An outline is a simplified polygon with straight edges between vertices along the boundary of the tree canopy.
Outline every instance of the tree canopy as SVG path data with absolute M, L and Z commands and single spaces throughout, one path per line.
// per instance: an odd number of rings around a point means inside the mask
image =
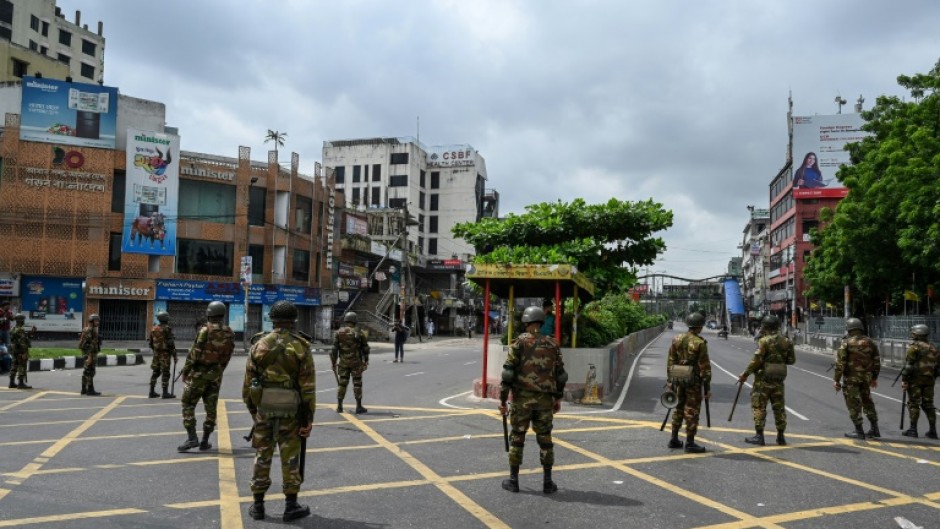
M 605 203 L 589 205 L 582 199 L 575 199 L 570 204 L 561 202 L 527 205 L 523 214 L 510 214 L 501 219 L 483 219 L 478 222 L 460 223 L 454 226 L 453 233 L 475 247 L 477 254 L 476 261 L 482 263 L 548 264 L 553 263 L 573 264 L 595 284 L 597 298 L 609 291 L 623 291 L 631 286 L 636 278 L 631 268 L 653 264 L 657 256 L 666 249 L 662 239 L 652 235 L 673 225 L 673 213 L 652 200 L 633 202 L 612 199 Z
M 850 285 L 862 306 L 855 307 L 869 312 L 888 298 L 898 306 L 905 291 L 911 290 L 923 297 L 931 286 L 940 284 L 940 137 L 940 60 L 929 73 L 910 76 L 899 75 L 898 84 L 911 92 L 911 101 L 891 96 L 879 96 L 873 109 L 861 113 L 866 122 L 863 129 L 873 134 L 848 147 L 852 165 L 843 166 L 836 175 L 849 191 L 834 211 L 821 212 L 825 227 L 812 235 L 816 249 L 808 261 L 804 274 L 809 287 L 808 295 L 828 300 L 841 300 L 843 285 Z

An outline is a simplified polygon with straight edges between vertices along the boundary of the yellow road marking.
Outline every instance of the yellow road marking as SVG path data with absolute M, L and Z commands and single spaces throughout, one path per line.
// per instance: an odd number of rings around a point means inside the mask
M 839 443 L 872 452 L 890 456 L 902 459 L 911 460 L 918 462 L 923 461 L 921 464 L 926 464 L 932 466 L 940 466 L 940 462 L 932 461 L 924 459 L 921 457 L 898 453 L 875 447 L 878 445 L 865 444 L 859 443 L 857 444 L 847 440 L 839 440 Z
M 12 427 L 35 426 L 41 426 L 74 423 L 84 422 L 83 418 L 74 420 L 48 421 L 44 422 L 7 424 L 0 424 L 0 428 Z M 116 417 L 101 419 L 101 421 L 114 421 L 135 420 L 139 420 L 143 421 L 151 419 L 173 417 L 179 418 L 179 413 L 175 414 L 168 414 L 141 416 L 125 417 Z M 122 400 L 127 397 L 118 397 Z
M 139 509 L 130 508 L 101 511 L 97 511 L 74 513 L 9 520 L 4 520 L 0 521 L 0 527 L 18 527 L 23 525 L 34 524 L 51 523 L 83 519 L 100 518 L 110 516 L 118 516 L 145 513 L 149 511 Z
M 219 456 L 219 484 L 220 498 L 219 502 L 221 515 L 220 526 L 226 528 L 239 529 L 243 527 L 236 476 L 235 466 L 226 406 L 224 402 L 218 402 L 217 427 L 218 448 Z
M 17 401 L 13 403 L 0 407 L 0 411 L 6 411 L 25 403 L 30 402 L 43 397 L 45 395 L 49 392 L 39 392 L 35 394 L 22 400 Z
M 389 441 L 356 417 L 348 414 L 344 417 L 377 443 L 383 446 L 415 470 L 455 502 L 488 527 L 510 529 L 508 525 L 501 521 L 494 515 L 475 502 L 415 457 Z

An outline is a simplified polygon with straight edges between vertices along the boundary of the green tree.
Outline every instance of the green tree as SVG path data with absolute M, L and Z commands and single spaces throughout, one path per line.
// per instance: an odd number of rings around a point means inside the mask
M 264 142 L 267 143 L 273 141 L 274 143 L 274 149 L 277 154 L 278 148 L 284 145 L 287 134 L 286 132 L 281 132 L 274 130 L 268 129 L 265 138 Z
M 673 221 L 673 213 L 652 200 L 633 202 L 612 199 L 604 204 L 587 205 L 583 199 L 575 199 L 570 204 L 561 202 L 543 203 L 526 206 L 526 212 L 518 215 L 510 214 L 501 219 L 486 218 L 474 223 L 458 223 L 452 230 L 454 235 L 463 239 L 476 248 L 475 262 L 486 263 L 550 264 L 555 263 L 573 264 L 595 284 L 597 299 L 609 291 L 622 292 L 635 282 L 634 267 L 653 264 L 657 256 L 665 250 L 665 242 L 654 234 L 671 226 Z
M 853 165 L 841 167 L 836 176 L 850 191 L 834 211 L 823 210 L 821 217 L 825 227 L 812 233 L 816 249 L 807 264 L 805 271 L 810 296 L 832 301 L 841 300 L 843 285 L 850 284 L 862 311 L 871 312 L 887 299 L 901 307 L 903 291 L 912 289 L 923 297 L 929 285 L 937 285 L 940 278 L 940 187 L 940 93 L 940 61 L 929 73 L 910 76 L 900 75 L 897 82 L 912 93 L 912 101 L 890 96 L 880 96 L 871 110 L 861 113 L 866 122 L 863 129 L 873 134 L 848 147 Z

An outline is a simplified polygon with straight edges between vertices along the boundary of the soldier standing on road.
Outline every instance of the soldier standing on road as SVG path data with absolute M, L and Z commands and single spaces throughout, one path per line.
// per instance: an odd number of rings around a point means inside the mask
M 330 355 L 333 371 L 338 377 L 337 400 L 336 413 L 343 413 L 343 403 L 350 377 L 352 377 L 354 389 L 354 395 L 357 403 L 355 413 L 360 415 L 369 411 L 362 406 L 362 374 L 368 368 L 370 349 L 366 336 L 362 331 L 356 328 L 357 316 L 356 312 L 347 312 L 343 319 L 343 325 L 336 333 Z
M 918 430 L 917 425 L 921 407 L 929 423 L 929 429 L 924 436 L 933 439 L 938 439 L 936 427 L 936 412 L 934 404 L 934 389 L 940 355 L 936 346 L 928 341 L 929 329 L 925 324 L 918 324 L 911 328 L 913 343 L 907 348 L 905 365 L 902 371 L 902 389 L 907 392 L 907 403 L 910 420 L 910 428 L 901 435 L 918 438 Z
M 677 438 L 684 419 L 686 423 L 686 441 L 684 445 L 686 453 L 705 453 L 705 448 L 694 441 L 697 431 L 703 394 L 705 400 L 710 400 L 711 367 L 706 340 L 699 335 L 705 322 L 705 318 L 701 313 L 691 313 L 687 321 L 689 331 L 674 338 L 669 350 L 667 364 L 667 374 L 670 388 L 676 393 L 677 402 L 672 424 L 672 436 L 668 444 L 668 448 L 683 448 L 683 443 Z
M 751 394 L 752 406 L 756 435 L 745 439 L 747 443 L 765 446 L 764 431 L 766 419 L 766 408 L 769 400 L 774 415 L 777 437 L 776 441 L 778 445 L 787 445 L 784 434 L 787 424 L 785 405 L 784 382 L 787 372 L 786 366 L 795 364 L 795 354 L 792 342 L 786 337 L 779 334 L 780 321 L 776 316 L 768 315 L 761 322 L 761 337 L 758 341 L 758 348 L 748 366 L 738 379 L 739 383 L 744 383 L 750 374 L 754 373 L 755 379 Z
M 10 338 L 12 349 L 12 364 L 10 370 L 10 379 L 9 388 L 14 389 L 33 389 L 25 381 L 29 360 L 29 350 L 31 346 L 31 338 L 37 331 L 36 327 L 32 327 L 32 331 L 27 331 L 25 327 L 25 315 L 21 313 L 17 313 L 14 318 L 16 324 L 10 334 Z M 18 384 L 14 381 L 18 376 Z
M 99 329 L 100 323 L 100 317 L 96 314 L 89 315 L 89 324 L 83 330 L 80 337 L 79 348 L 83 352 L 84 367 L 82 377 L 82 387 L 81 394 L 89 396 L 99 396 L 102 394 L 96 391 L 94 385 L 94 378 L 96 373 L 97 357 L 101 349 L 102 340 Z
M 845 433 L 846 437 L 864 440 L 866 436 L 861 415 L 863 409 L 872 427 L 867 433 L 867 437 L 880 437 L 877 414 L 870 392 L 870 388 L 877 388 L 877 379 L 881 368 L 879 350 L 873 340 L 863 334 L 863 323 L 857 318 L 847 318 L 846 323 L 847 338 L 843 339 L 840 347 L 836 354 L 836 360 L 834 372 L 834 387 L 837 392 L 842 390 L 848 411 L 855 428 L 855 432 Z
M 227 310 L 223 302 L 213 301 L 208 306 L 206 313 L 208 322 L 199 331 L 187 358 L 181 374 L 185 387 L 181 401 L 183 422 L 188 438 L 182 445 L 178 446 L 178 451 L 183 452 L 197 446 L 203 451 L 211 448 L 209 438 L 215 427 L 217 412 L 218 396 L 224 371 L 230 361 L 234 348 L 234 334 L 230 327 L 222 324 Z M 203 435 L 201 443 L 196 433 L 195 407 L 201 399 L 203 402 L 206 416 L 203 426 Z
M 513 400 L 509 414 L 512 427 L 509 455 L 510 477 L 502 482 L 502 488 L 511 492 L 519 492 L 518 472 L 523 459 L 525 437 L 531 422 L 540 450 L 540 462 L 543 468 L 543 493 L 553 493 L 557 491 L 557 486 L 552 479 L 552 468 L 555 461 L 551 434 L 554 414 L 559 411 L 568 375 L 565 371 L 560 347 L 554 338 L 540 334 L 540 329 L 546 317 L 544 311 L 536 306 L 530 306 L 523 311 L 522 320 L 525 329 L 512 344 L 503 367 L 499 411 L 504 415 L 508 413 L 507 402 L 511 391 Z
M 171 356 L 174 364 L 177 360 L 177 356 L 173 331 L 169 324 L 169 313 L 162 311 L 155 315 L 159 323 L 151 329 L 150 346 L 153 352 L 153 356 L 151 365 L 152 371 L 150 382 L 149 398 L 156 398 L 161 396 L 154 391 L 157 379 L 162 376 L 162 399 L 175 399 L 175 395 L 169 393 L 170 365 Z
M 275 302 L 268 314 L 275 329 L 268 333 L 260 333 L 253 338 L 242 390 L 242 397 L 254 421 L 252 445 L 257 451 L 250 486 L 255 500 L 248 513 L 255 521 L 265 518 L 264 497 L 271 484 L 270 473 L 275 443 L 278 447 L 286 502 L 283 520 L 289 521 L 310 515 L 309 506 L 297 504 L 297 496 L 304 477 L 303 468 L 305 444 L 302 440 L 310 436 L 316 403 L 316 391 L 314 363 L 307 336 L 293 330 L 299 312 L 291 301 Z

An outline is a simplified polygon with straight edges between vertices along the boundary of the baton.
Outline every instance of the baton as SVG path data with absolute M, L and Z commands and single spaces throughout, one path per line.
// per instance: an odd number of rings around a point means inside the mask
M 247 442 L 251 441 L 253 434 L 255 430 L 255 425 L 253 424 L 249 432 L 246 436 L 242 438 Z
M 507 414 L 502 414 L 502 422 L 504 438 L 504 443 L 505 451 L 509 453 L 509 437 L 507 419 Z
M 176 377 L 177 365 L 177 361 L 175 357 L 174 356 L 173 371 L 173 380 L 172 380 L 170 393 L 171 395 L 175 395 L 175 385 Z
M 728 419 L 729 422 L 732 421 L 733 414 L 735 410 L 736 405 L 739 399 L 740 394 L 744 384 L 744 382 L 739 382 L 739 384 Z
M 710 409 L 709 400 L 705 400 L 706 421 L 706 425 L 709 429 L 711 426 L 710 413 Z
M 901 413 L 900 428 L 903 432 L 904 429 L 905 415 L 906 402 L 907 394 L 907 390 L 902 391 Z
M 663 431 L 670 417 L 671 411 L 672 413 L 672 408 L 667 408 L 667 413 L 661 425 L 660 430 L 661 431 Z

